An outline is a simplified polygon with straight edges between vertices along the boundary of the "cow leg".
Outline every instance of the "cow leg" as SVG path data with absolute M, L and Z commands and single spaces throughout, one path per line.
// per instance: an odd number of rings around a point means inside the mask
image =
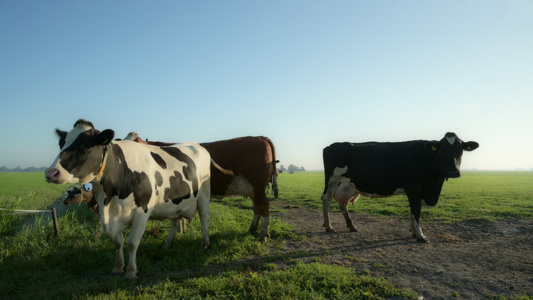
M 258 226 L 260 219 L 260 215 L 259 215 L 254 212 L 254 213 L 251 224 L 249 230 L 250 233 L 252 234 L 256 234 Z
M 335 230 L 332 226 L 330 222 L 329 215 L 329 210 L 330 206 L 333 195 L 333 193 L 328 192 L 323 194 L 321 198 L 323 206 L 323 211 L 324 221 L 323 225 L 325 228 L 327 233 L 328 232 L 335 232 Z
M 358 231 L 353 222 L 349 214 L 347 206 L 348 206 L 348 202 L 343 202 L 345 203 L 339 203 L 339 205 L 345 219 L 347 226 L 347 228 L 349 228 L 351 232 L 356 232 Z
M 167 249 L 171 247 L 173 242 L 174 242 L 175 238 L 177 232 L 183 233 L 183 230 L 181 225 L 183 220 L 185 220 L 182 218 L 172 218 L 174 219 L 170 219 L 170 228 L 169 233 L 167 237 L 166 243 L 163 245 L 163 249 Z
M 260 241 L 265 242 L 270 237 L 269 228 L 269 202 L 264 191 L 255 194 L 253 200 L 254 212 L 254 216 L 251 224 L 249 230 L 250 234 L 256 234 L 257 230 L 260 219 L 261 221 L 261 230 Z
M 421 214 L 421 207 L 420 203 L 416 203 L 416 201 L 411 201 L 411 199 L 410 198 L 411 216 L 411 226 L 412 236 L 417 239 L 418 242 L 425 243 L 430 243 L 430 241 L 426 238 L 422 232 L 419 222 Z
M 117 234 L 112 238 L 115 248 L 115 264 L 114 268 L 112 272 L 113 275 L 121 275 L 125 272 L 123 271 L 124 265 L 124 257 L 123 250 L 124 240 L 124 236 L 122 232 Z
M 142 237 L 146 228 L 147 223 L 149 218 L 149 215 L 143 211 L 143 212 L 135 214 L 133 219 L 130 233 L 126 244 L 128 251 L 129 255 L 129 259 L 128 264 L 126 269 L 125 280 L 133 280 L 137 278 L 138 271 L 136 261 L 136 253 Z
M 183 218 L 180 218 L 179 224 L 180 226 L 178 230 L 179 233 L 184 234 L 186 232 L 187 226 L 187 219 Z
M 203 190 L 200 193 L 198 200 L 198 211 L 202 228 L 203 235 L 201 248 L 205 250 L 210 247 L 209 234 L 210 208 L 209 209 L 210 195 L 210 186 L 207 182 L 202 186 Z
M 277 199 L 279 195 L 279 190 L 278 186 L 277 177 L 278 176 L 275 171 L 274 174 L 272 176 L 272 188 L 274 196 Z

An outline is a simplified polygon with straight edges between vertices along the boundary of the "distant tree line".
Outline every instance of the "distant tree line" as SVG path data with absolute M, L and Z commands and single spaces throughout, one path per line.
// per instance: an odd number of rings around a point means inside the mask
M 305 168 L 303 166 L 301 167 L 296 166 L 292 164 L 290 164 L 287 169 L 283 166 L 285 165 L 280 165 L 279 171 L 282 172 L 286 172 L 288 171 L 289 173 L 298 172 L 304 172 L 305 170 Z
M 19 167 L 13 168 L 8 168 L 4 166 L 1 166 L 0 168 L 0 172 L 44 172 L 46 169 L 46 167 L 39 167 L 41 168 L 33 167 L 24 168 Z

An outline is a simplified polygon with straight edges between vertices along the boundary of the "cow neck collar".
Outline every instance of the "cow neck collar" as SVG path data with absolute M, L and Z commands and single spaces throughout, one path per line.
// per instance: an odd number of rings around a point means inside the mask
M 97 179 L 102 175 L 106 168 L 106 164 L 108 156 L 108 147 L 107 145 L 104 149 L 104 155 L 100 170 L 99 171 L 95 178 L 96 179 Z

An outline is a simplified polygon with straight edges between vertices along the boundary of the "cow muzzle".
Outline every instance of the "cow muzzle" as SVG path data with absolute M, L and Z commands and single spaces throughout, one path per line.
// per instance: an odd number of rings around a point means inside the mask
M 446 179 L 451 178 L 457 178 L 461 177 L 460 171 L 455 171 L 451 172 L 448 172 L 446 175 Z
M 45 178 L 48 183 L 59 183 L 60 171 L 56 168 L 51 168 L 46 170 L 45 171 Z

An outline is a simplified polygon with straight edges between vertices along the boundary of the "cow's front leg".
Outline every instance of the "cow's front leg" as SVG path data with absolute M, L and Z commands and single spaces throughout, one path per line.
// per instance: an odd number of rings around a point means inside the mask
M 124 257 L 123 250 L 124 240 L 124 236 L 122 232 L 117 234 L 112 238 L 115 248 L 115 263 L 114 268 L 112 272 L 113 275 L 121 275 L 125 272 L 123 271 L 124 265 Z
M 130 233 L 126 244 L 129 255 L 129 259 L 128 264 L 126 269 L 125 280 L 133 280 L 137 278 L 138 271 L 136 261 L 136 253 L 142 237 L 146 228 L 147 223 L 149 216 L 143 212 L 136 215 L 133 220 Z
M 420 204 L 410 200 L 411 214 L 411 226 L 412 236 L 417 239 L 418 242 L 425 243 L 430 243 L 430 241 L 426 238 L 422 232 L 419 222 L 421 214 L 421 206 Z
M 342 202 L 344 203 L 339 203 L 339 205 L 345 219 L 347 226 L 347 228 L 349 228 L 351 232 L 356 232 L 358 231 L 351 218 L 349 214 L 347 206 L 348 206 L 348 202 Z

